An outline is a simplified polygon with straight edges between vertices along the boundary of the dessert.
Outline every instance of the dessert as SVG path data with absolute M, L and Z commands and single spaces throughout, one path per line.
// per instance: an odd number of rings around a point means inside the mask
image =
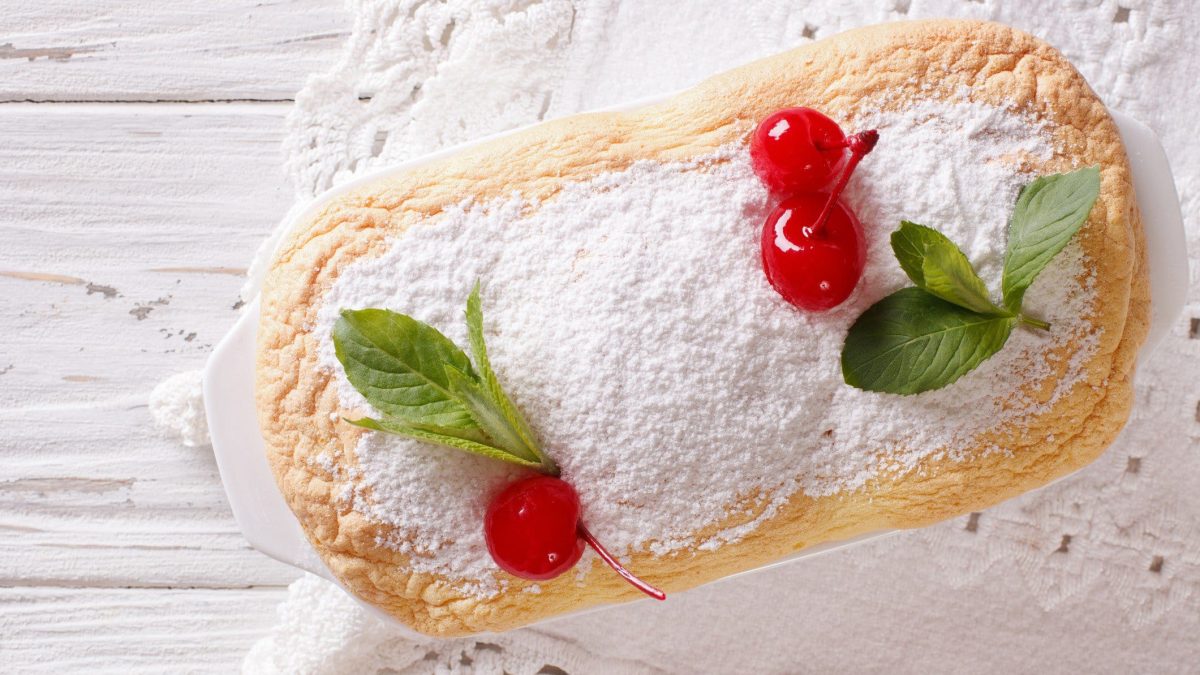
M 284 242 L 263 289 L 257 376 L 260 423 L 278 485 L 321 557 L 351 591 L 419 631 L 444 636 L 503 630 L 592 605 L 643 596 L 574 537 L 563 544 L 575 566 L 508 572 L 490 552 L 484 522 L 493 498 L 534 475 L 528 467 L 359 427 L 346 421 L 387 417 L 352 384 L 337 354 L 333 331 L 345 310 L 387 309 L 435 328 L 454 344 L 468 344 L 461 305 L 478 280 L 490 361 L 505 391 L 578 498 L 581 522 L 629 571 L 668 594 L 766 563 L 811 545 L 883 529 L 916 527 L 990 505 L 1066 474 L 1094 459 L 1117 434 L 1129 411 L 1134 360 L 1146 329 L 1149 302 L 1138 215 L 1123 147 L 1105 107 L 1064 57 L 1037 39 L 997 24 L 930 20 L 853 31 L 722 74 L 670 100 L 631 112 L 585 115 L 551 122 L 385 178 L 332 201 Z M 923 277 L 901 250 L 951 250 L 959 250 L 976 277 L 956 297 L 1008 330 L 990 354 L 941 378 L 889 377 L 854 365 L 853 328 L 890 297 L 922 294 Z M 1021 187 L 1098 166 L 1099 188 L 1084 221 L 1018 293 L 1011 293 L 1010 234 Z M 849 233 L 849 276 L 834 298 L 812 303 L 780 295 L 763 258 L 777 231 L 797 245 L 782 215 L 790 209 Z M 812 172 L 764 172 L 751 145 L 769 116 L 800 106 L 819 112 L 839 128 L 815 122 L 823 143 Z M 849 173 L 850 149 L 833 147 L 842 131 L 878 131 L 878 143 Z M 1019 314 L 1047 327 L 1017 325 Z

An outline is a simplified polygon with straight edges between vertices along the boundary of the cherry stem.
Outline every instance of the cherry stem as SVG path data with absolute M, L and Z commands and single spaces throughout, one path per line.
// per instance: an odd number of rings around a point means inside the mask
M 581 521 L 578 524 L 578 533 L 596 552 L 604 562 L 632 585 L 653 598 L 660 600 L 665 600 L 666 596 L 664 592 L 648 584 L 635 576 L 620 564 L 595 538 Z
M 813 141 L 814 145 L 818 150 L 823 152 L 828 150 L 841 149 L 849 147 L 850 143 L 849 137 L 843 137 L 842 140 L 831 143 L 824 143 L 818 140 Z
M 810 234 L 814 236 L 822 235 L 827 222 L 837 201 L 848 182 L 856 167 L 865 155 L 872 151 L 877 143 L 879 135 L 876 130 L 868 130 L 846 137 L 844 141 L 819 148 L 822 149 L 835 149 L 847 146 L 851 152 L 851 157 L 833 189 L 816 222 L 810 229 Z

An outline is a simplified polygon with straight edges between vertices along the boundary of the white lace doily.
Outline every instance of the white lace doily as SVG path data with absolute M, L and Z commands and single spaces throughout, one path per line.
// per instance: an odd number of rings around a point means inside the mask
M 277 628 L 246 659 L 251 672 L 761 672 L 803 670 L 977 671 L 1184 670 L 1200 667 L 1200 357 L 1200 319 L 1185 319 L 1139 372 L 1137 411 L 1120 440 L 1096 463 L 1065 481 L 984 512 L 673 597 L 662 607 L 640 603 L 485 639 L 412 644 L 370 619 L 330 584 L 309 577 L 294 584 Z M 301 201 L 365 169 L 390 164 L 487 134 L 561 115 L 678 89 L 731 66 L 858 25 L 909 18 L 948 16 L 994 19 L 1029 30 L 1063 49 L 1107 103 L 1147 123 L 1161 135 L 1172 161 L 1194 252 L 1200 232 L 1200 146 L 1194 133 L 1200 59 L 1194 45 L 1200 20 L 1187 0 L 925 0 L 780 2 L 565 0 L 350 0 L 355 27 L 338 64 L 309 80 L 287 122 L 286 165 Z M 1195 275 L 1187 317 L 1200 317 Z

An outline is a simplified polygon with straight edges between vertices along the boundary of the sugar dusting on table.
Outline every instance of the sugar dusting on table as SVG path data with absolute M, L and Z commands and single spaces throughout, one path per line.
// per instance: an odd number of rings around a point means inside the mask
M 1017 329 L 1004 350 L 951 387 L 913 397 L 861 392 L 842 383 L 839 353 L 847 327 L 867 306 L 908 282 L 889 251 L 888 236 L 903 217 L 937 228 L 961 246 L 993 289 L 998 287 L 1008 215 L 1019 187 L 1032 178 L 1016 170 L 1021 159 L 1047 160 L 1053 152 L 1045 124 L 1017 112 L 974 101 L 911 100 L 897 113 L 863 107 L 853 127 L 880 129 L 881 143 L 860 167 L 847 198 L 864 223 L 870 252 L 862 284 L 846 304 L 828 313 L 804 313 L 785 303 L 764 281 L 757 241 L 769 202 L 740 144 L 686 163 L 637 162 L 627 169 L 568 186 L 552 200 L 536 205 L 517 194 L 487 203 L 463 202 L 408 230 L 384 255 L 348 266 L 325 296 L 316 330 L 322 366 L 337 374 L 342 404 L 349 410 L 366 405 L 343 377 L 329 335 L 340 308 L 387 307 L 427 321 L 463 344 L 463 302 L 475 279 L 482 279 L 485 328 L 498 374 L 581 496 L 589 527 L 617 553 L 713 548 L 746 535 L 797 492 L 817 497 L 857 489 L 885 473 L 908 473 L 935 456 L 964 457 L 978 434 L 1037 408 L 1018 394 L 1021 383 L 1050 374 L 1042 355 L 1050 345 L 1072 340 L 1080 347 L 1055 395 L 1076 385 L 1097 337 L 1085 318 L 1094 298 L 1079 246 L 1072 244 L 1048 267 L 1027 295 L 1026 309 L 1054 324 L 1049 335 Z M 502 463 L 398 438 L 369 433 L 357 447 L 354 475 L 342 474 L 342 499 L 371 519 L 392 526 L 394 536 L 384 543 L 412 555 L 414 569 L 455 578 L 466 592 L 486 597 L 500 590 L 480 526 L 487 496 L 518 473 Z M 736 506 L 750 493 L 765 495 L 757 504 Z
M 198 369 L 175 374 L 157 385 L 150 395 L 148 401 L 148 407 L 156 428 L 179 440 L 185 447 L 204 447 L 210 445 L 210 441 L 202 391 L 203 372 Z

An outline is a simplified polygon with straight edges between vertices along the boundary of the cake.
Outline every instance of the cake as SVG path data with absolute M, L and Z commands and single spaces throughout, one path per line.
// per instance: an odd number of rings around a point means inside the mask
M 261 429 L 278 486 L 318 554 L 348 590 L 416 630 L 442 637 L 506 630 L 587 607 L 641 597 L 590 552 L 565 574 L 538 582 L 508 574 L 490 557 L 482 523 L 490 498 L 529 469 L 355 426 L 347 421 L 378 414 L 346 377 L 332 335 L 346 309 L 384 308 L 412 316 L 465 346 L 462 304 L 478 281 L 489 353 L 499 379 L 578 495 L 586 525 L 630 570 L 670 594 L 765 564 L 818 544 L 889 529 L 919 527 L 995 504 L 1085 466 L 1115 438 L 1129 414 L 1135 355 L 1147 331 L 1149 298 L 1140 222 L 1123 145 L 1105 106 L 1060 52 L 1031 36 L 995 23 L 941 20 L 887 24 L 848 32 L 727 72 L 667 100 L 630 111 L 579 115 L 539 125 L 376 180 L 329 200 L 281 244 L 263 288 L 255 389 Z M 1030 287 L 1022 305 L 1049 324 L 1049 330 L 1015 328 L 1002 350 L 944 388 L 904 396 L 851 387 L 839 357 L 855 321 L 882 298 L 910 284 L 888 242 L 902 219 L 935 227 L 961 248 L 989 289 L 999 288 L 1010 215 L 1021 188 L 1040 176 L 1098 166 L 1099 191 L 1085 223 Z M 780 201 L 756 176 L 748 145 L 757 124 L 773 112 L 798 104 L 819 110 L 848 129 L 877 129 L 879 145 L 862 161 L 842 198 L 861 219 L 866 255 L 861 277 L 846 300 L 828 311 L 807 312 L 784 300 L 764 277 L 760 243 L 764 221 Z

